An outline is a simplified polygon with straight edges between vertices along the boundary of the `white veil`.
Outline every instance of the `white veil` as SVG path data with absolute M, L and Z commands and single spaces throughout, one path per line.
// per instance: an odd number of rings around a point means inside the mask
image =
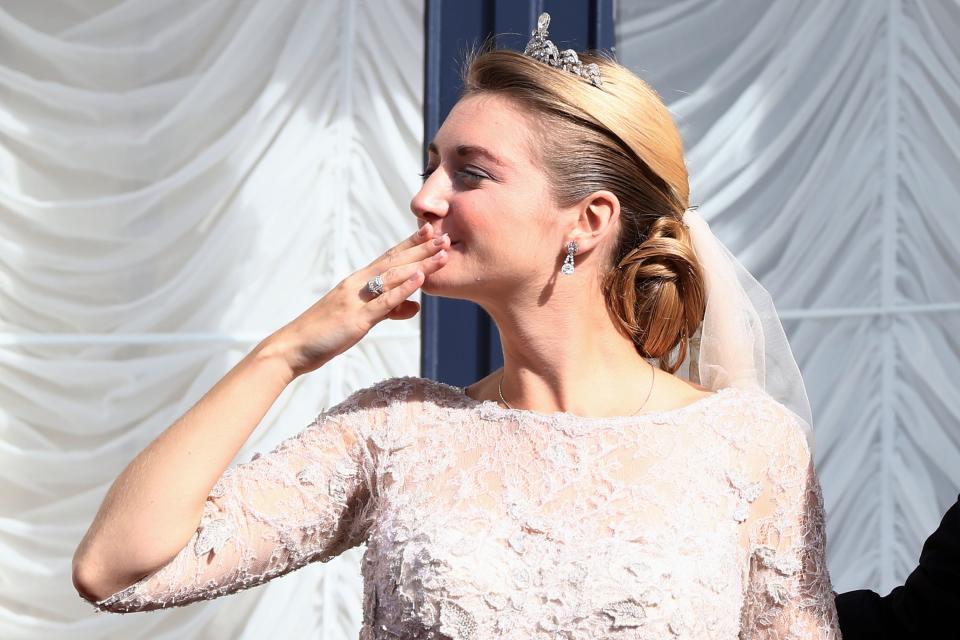
M 683 222 L 688 228 L 694 250 L 703 267 L 706 289 L 706 308 L 703 323 L 690 339 L 690 347 L 676 374 L 714 390 L 729 386 L 762 390 L 793 412 L 802 421 L 809 447 L 813 451 L 812 413 L 802 376 L 795 360 L 772 300 L 767 291 L 712 232 L 706 220 L 692 207 L 684 211 Z

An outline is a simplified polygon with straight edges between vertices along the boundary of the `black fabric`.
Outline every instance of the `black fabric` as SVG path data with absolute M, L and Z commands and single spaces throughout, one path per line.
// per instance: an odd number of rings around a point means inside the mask
M 876 639 L 889 639 L 960 640 L 960 495 L 958 500 L 945 514 L 939 527 L 924 543 L 918 566 L 908 577 L 904 585 L 896 588 L 884 598 L 870 590 L 858 590 L 840 594 L 835 598 L 843 640 Z

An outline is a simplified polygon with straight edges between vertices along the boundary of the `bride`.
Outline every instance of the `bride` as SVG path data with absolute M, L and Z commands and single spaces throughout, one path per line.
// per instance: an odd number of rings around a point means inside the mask
M 137 456 L 115 481 L 74 557 L 74 582 L 80 594 L 102 610 L 131 613 L 232 594 L 365 543 L 362 638 L 840 638 L 825 554 L 822 501 L 808 442 L 809 406 L 788 347 L 768 354 L 767 372 L 754 364 L 782 333 L 750 322 L 759 317 L 706 223 L 688 205 L 688 181 L 680 135 L 659 96 L 636 76 L 606 56 L 557 50 L 547 38 L 548 17 L 544 13 L 525 53 L 490 49 L 472 54 L 464 71 L 464 93 L 433 140 L 423 186 L 410 202 L 420 230 L 344 280 L 309 309 L 260 343 L 198 402 Z M 273 451 L 228 468 L 231 460 L 285 387 L 353 346 L 376 322 L 413 317 L 420 307 L 408 298 L 418 287 L 431 294 L 475 301 L 492 316 L 502 336 L 504 367 L 464 388 L 415 377 L 390 378 L 355 392 Z

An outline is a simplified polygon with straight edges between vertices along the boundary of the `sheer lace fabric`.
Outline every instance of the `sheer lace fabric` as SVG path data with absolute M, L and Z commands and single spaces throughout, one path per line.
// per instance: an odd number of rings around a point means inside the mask
M 472 400 L 459 388 L 415 377 L 400 377 L 359 390 L 271 452 L 228 469 L 209 496 L 198 531 L 170 564 L 95 605 L 104 611 L 127 612 L 182 605 L 251 587 L 314 561 L 325 561 L 349 548 L 366 543 L 362 564 L 364 593 L 362 639 L 401 638 L 465 640 L 475 638 L 840 638 L 826 561 L 822 499 L 804 434 L 787 409 L 761 392 L 728 387 L 679 409 L 625 417 L 593 418 L 505 409 L 493 402 Z

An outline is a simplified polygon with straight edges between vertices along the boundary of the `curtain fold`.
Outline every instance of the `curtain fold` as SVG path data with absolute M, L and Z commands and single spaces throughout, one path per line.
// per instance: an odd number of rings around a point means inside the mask
M 960 348 L 956 336 L 960 308 L 960 218 L 957 213 L 960 167 L 960 24 L 960 5 L 947 0 L 888 0 L 877 2 L 731 0 L 623 1 L 617 5 L 616 46 L 618 59 L 648 81 L 664 98 L 682 129 L 691 179 L 691 198 L 717 235 L 772 294 L 803 373 L 814 414 L 817 464 L 826 503 L 830 570 L 836 591 L 870 588 L 885 594 L 914 568 L 923 542 L 960 491 Z
M 70 558 L 108 487 L 132 457 L 193 404 L 260 339 L 298 315 L 339 281 L 417 228 L 408 202 L 419 187 L 422 142 L 423 0 L 380 2 L 104 0 L 45 3 L 11 0 L 0 9 L 0 507 L 0 638 L 230 638 L 291 637 L 356 638 L 361 614 L 360 548 L 230 598 L 150 615 L 98 615 L 76 595 L 70 581 Z M 419 374 L 419 316 L 380 324 L 358 345 L 284 392 L 237 458 L 244 461 L 304 428 L 320 410 L 343 399 L 350 391 L 390 376 Z

